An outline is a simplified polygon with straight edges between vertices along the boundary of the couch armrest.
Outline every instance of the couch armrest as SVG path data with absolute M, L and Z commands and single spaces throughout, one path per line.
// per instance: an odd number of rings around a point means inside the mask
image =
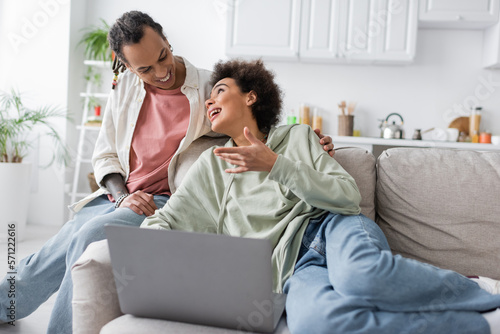
M 116 286 L 112 270 L 107 240 L 103 240 L 89 245 L 87 249 L 72 267 L 73 291 L 73 299 L 72 303 L 73 315 L 73 334 L 97 334 L 105 324 L 122 315 L 119 305 Z

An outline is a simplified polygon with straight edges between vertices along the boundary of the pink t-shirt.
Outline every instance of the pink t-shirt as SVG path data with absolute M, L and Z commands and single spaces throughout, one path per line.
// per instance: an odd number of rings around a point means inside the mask
M 181 141 L 185 136 L 189 124 L 190 108 L 188 99 L 181 91 L 180 87 L 174 90 L 163 90 L 145 83 L 147 93 L 140 111 L 132 140 L 130 155 L 130 174 L 126 186 L 130 193 L 140 190 L 152 194 L 166 194 L 171 195 L 168 183 L 168 166 Z

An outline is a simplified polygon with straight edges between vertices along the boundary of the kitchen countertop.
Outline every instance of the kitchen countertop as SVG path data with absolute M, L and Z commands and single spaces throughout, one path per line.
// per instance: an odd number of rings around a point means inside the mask
M 387 139 L 375 137 L 365 137 L 343 136 L 331 136 L 335 147 L 356 146 L 361 146 L 372 150 L 374 146 L 408 147 L 431 147 L 450 148 L 471 150 L 484 151 L 500 151 L 500 145 L 459 142 L 439 141 L 423 140 L 401 139 Z

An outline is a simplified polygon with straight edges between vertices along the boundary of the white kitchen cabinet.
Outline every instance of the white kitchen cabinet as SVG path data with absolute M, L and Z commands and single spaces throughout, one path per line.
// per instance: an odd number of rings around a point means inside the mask
M 415 56 L 418 22 L 418 0 L 412 0 L 405 1 L 395 0 L 380 0 L 379 5 L 375 20 L 379 29 L 375 32 L 377 44 L 376 59 L 376 63 L 407 63 L 412 62 Z
M 301 0 L 253 0 L 249 1 L 237 0 L 228 0 L 227 32 L 226 47 L 226 54 L 230 56 L 238 56 L 261 57 L 265 58 L 289 60 L 298 59 L 299 44 L 300 12 Z
M 500 22 L 484 30 L 483 35 L 483 67 L 488 68 L 493 68 L 497 69 L 500 68 Z
M 230 56 L 259 56 L 264 58 L 339 63 L 397 63 L 412 62 L 415 53 L 418 7 L 418 0 L 284 0 L 274 1 L 254 0 L 250 1 L 234 0 L 229 5 L 227 32 L 227 46 L 226 53 Z
M 303 2 L 301 10 L 302 14 L 301 19 L 301 34 L 300 55 L 301 59 L 310 60 L 322 60 L 326 59 L 332 61 L 336 60 L 339 56 L 338 40 L 339 36 L 339 29 L 340 25 L 338 19 L 340 8 L 340 0 L 310 0 Z
M 376 40 L 378 36 L 373 28 L 375 23 L 375 17 L 377 13 L 378 3 L 379 0 L 342 0 L 340 5 L 339 30 L 339 35 L 338 44 L 340 57 L 348 62 L 353 61 L 357 63 L 361 61 L 366 61 L 370 62 L 376 58 Z
M 500 0 L 420 0 L 419 19 L 419 26 L 426 28 L 438 28 L 481 29 L 493 25 L 498 21 Z
M 303 0 L 302 7 L 300 60 L 343 62 L 355 61 L 360 62 L 365 61 L 370 62 L 374 59 L 375 45 L 370 29 L 370 25 L 372 21 L 372 15 L 376 10 L 378 0 Z

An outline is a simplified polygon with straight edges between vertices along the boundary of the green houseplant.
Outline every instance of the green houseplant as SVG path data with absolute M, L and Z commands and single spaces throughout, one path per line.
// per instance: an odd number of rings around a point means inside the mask
M 0 162 L 21 163 L 36 138 L 30 137 L 33 130 L 44 130 L 44 134 L 52 138 L 54 143 L 54 150 L 52 158 L 47 166 L 56 161 L 66 166 L 69 161 L 69 152 L 63 141 L 55 128 L 51 125 L 50 121 L 55 118 L 68 118 L 66 111 L 61 108 L 53 106 L 44 106 L 36 108 L 29 108 L 23 105 L 21 94 L 12 88 L 11 93 L 0 91 Z
M 84 56 L 89 60 L 112 61 L 112 54 L 107 37 L 110 28 L 108 24 L 101 18 L 101 25 L 95 25 L 84 29 L 85 33 L 82 38 L 78 44 L 78 46 L 83 44 L 85 47 Z
M 52 137 L 54 144 L 54 148 L 52 158 L 46 167 L 57 161 L 65 165 L 69 162 L 69 156 L 67 148 L 57 131 L 49 122 L 55 118 L 67 118 L 65 110 L 52 106 L 43 106 L 35 109 L 26 107 L 23 103 L 21 95 L 15 89 L 8 93 L 0 91 L 0 183 L 1 187 L 0 196 L 0 203 L 2 203 L 2 219 L 0 234 L 3 238 L 2 231 L 7 231 L 7 224 L 16 228 L 17 241 L 24 239 L 28 212 L 30 191 L 31 163 L 23 163 L 23 159 L 34 142 L 38 140 L 38 136 L 33 136 L 33 132 Z

